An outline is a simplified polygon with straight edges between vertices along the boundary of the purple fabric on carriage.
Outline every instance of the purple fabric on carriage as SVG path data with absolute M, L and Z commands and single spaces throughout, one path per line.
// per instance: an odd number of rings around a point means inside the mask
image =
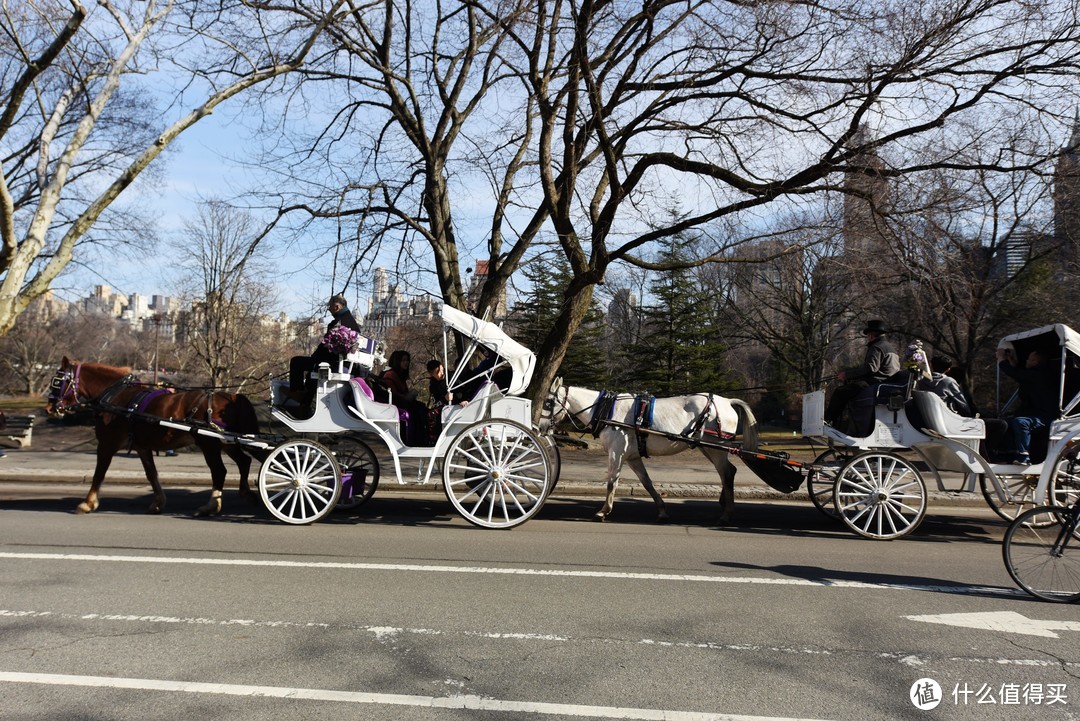
M 360 391 L 370 399 L 374 400 L 374 394 L 372 390 L 362 378 L 355 377 L 350 379 L 350 382 L 354 384 Z

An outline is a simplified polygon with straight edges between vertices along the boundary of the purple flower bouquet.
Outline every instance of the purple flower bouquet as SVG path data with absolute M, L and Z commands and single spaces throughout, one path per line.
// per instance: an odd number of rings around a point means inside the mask
M 329 351 L 342 356 L 356 351 L 359 347 L 359 334 L 355 331 L 347 327 L 339 325 L 327 332 L 321 342 Z

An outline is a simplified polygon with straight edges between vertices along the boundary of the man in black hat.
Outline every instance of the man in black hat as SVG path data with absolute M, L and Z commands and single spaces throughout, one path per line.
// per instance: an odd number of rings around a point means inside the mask
M 311 356 L 293 356 L 290 361 L 290 397 L 301 402 L 303 406 L 309 406 L 315 395 L 315 383 L 310 378 L 311 372 L 321 363 L 325 362 L 333 366 L 339 358 L 320 342 Z M 346 298 L 340 294 L 335 294 L 328 300 L 328 309 L 333 317 L 327 328 L 327 334 L 339 325 L 346 327 L 359 333 L 359 327 L 347 304 Z
M 900 361 L 896 350 L 884 337 L 887 331 L 883 321 L 875 319 L 869 321 L 862 331 L 867 340 L 866 354 L 863 363 L 857 367 L 840 371 L 837 376 L 843 384 L 834 391 L 825 413 L 825 421 L 831 425 L 835 425 L 850 401 L 870 386 L 880 384 L 900 371 Z

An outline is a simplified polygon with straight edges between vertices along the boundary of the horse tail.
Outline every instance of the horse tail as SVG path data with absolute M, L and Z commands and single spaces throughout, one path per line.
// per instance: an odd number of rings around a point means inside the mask
M 742 399 L 728 399 L 732 406 L 736 411 L 740 418 L 740 422 L 743 428 L 743 448 L 746 450 L 757 450 L 759 441 L 758 436 L 758 423 L 749 405 Z

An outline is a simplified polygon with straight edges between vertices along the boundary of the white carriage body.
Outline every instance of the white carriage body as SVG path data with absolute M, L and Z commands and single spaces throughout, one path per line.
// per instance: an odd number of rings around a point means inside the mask
M 379 402 L 364 378 L 379 355 L 371 341 L 333 368 L 323 362 L 312 375 L 316 382 L 313 414 L 306 418 L 297 418 L 283 408 L 288 384 L 284 379 L 271 381 L 271 414 L 294 432 L 310 437 L 330 436 L 325 448 L 313 440 L 288 441 L 272 451 L 263 466 L 272 465 L 274 496 L 269 498 L 264 473 L 260 468 L 260 490 L 268 507 L 277 518 L 292 523 L 307 523 L 322 517 L 338 502 L 338 493 L 348 478 L 350 508 L 365 501 L 378 484 L 378 459 L 364 441 L 377 437 L 391 458 L 397 483 L 428 483 L 438 467 L 445 492 L 457 510 L 473 524 L 495 528 L 508 528 L 529 519 L 538 511 L 558 476 L 551 459 L 557 455 L 531 429 L 531 400 L 520 396 L 529 385 L 535 365 L 535 356 L 493 324 L 445 306 L 442 312 L 445 351 L 452 331 L 466 337 L 453 379 L 448 379 L 448 389 L 468 393 L 469 402 L 442 407 L 440 432 L 432 445 L 408 446 L 402 437 L 402 422 L 427 423 L 428 417 L 407 420 L 391 394 L 388 402 Z M 492 353 L 475 371 L 465 371 L 478 348 Z M 363 496 L 353 494 L 355 472 L 367 486 Z M 403 474 L 402 461 L 408 459 L 418 465 L 416 474 Z M 303 507 L 305 502 L 319 511 L 310 513 Z M 294 500 L 305 493 L 307 500 Z

